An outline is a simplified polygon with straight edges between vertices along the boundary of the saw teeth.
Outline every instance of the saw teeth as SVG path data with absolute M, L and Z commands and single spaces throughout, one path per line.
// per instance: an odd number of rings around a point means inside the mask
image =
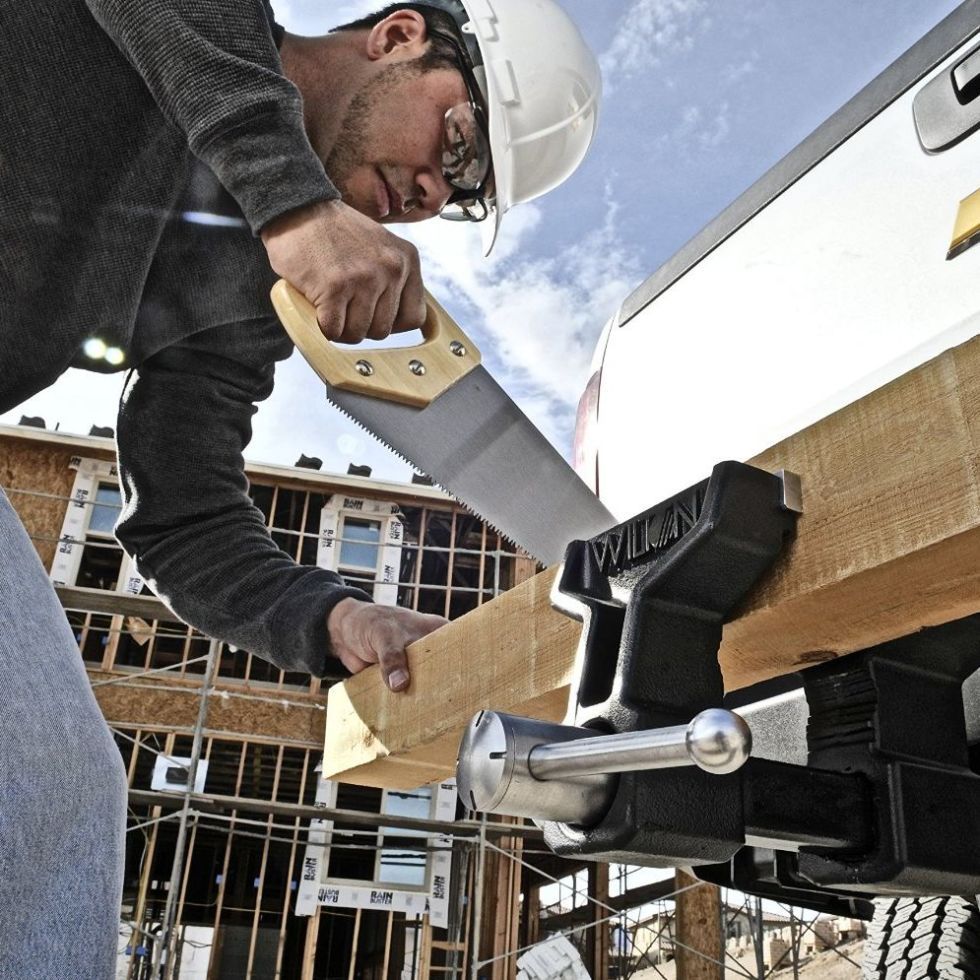
M 343 407 L 328 397 L 329 404 L 386 448 L 391 453 L 408 465 L 414 468 L 415 464 Z M 480 519 L 484 524 L 513 545 L 517 549 L 521 549 L 519 545 L 491 521 L 463 501 L 447 487 L 440 483 L 430 474 L 425 474 L 431 477 L 438 487 L 448 494 L 470 513 Z

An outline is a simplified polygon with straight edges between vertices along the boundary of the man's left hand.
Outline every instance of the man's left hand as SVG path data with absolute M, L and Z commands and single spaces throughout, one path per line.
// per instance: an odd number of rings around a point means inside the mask
M 333 653 L 351 673 L 357 673 L 374 663 L 379 664 L 387 686 L 394 692 L 405 691 L 411 683 L 405 649 L 408 645 L 446 624 L 449 620 L 437 615 L 421 613 L 395 606 L 384 606 L 347 597 L 334 607 L 328 618 L 328 630 Z

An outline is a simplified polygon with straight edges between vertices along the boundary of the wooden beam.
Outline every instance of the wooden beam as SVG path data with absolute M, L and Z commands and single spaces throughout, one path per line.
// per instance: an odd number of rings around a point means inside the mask
M 356 967 L 358 956 L 358 945 L 362 914 L 362 909 L 358 907 L 355 912 L 353 934 L 351 946 L 351 955 L 348 976 L 348 980 L 354 980 L 356 973 Z
M 383 980 L 387 980 L 391 955 L 392 938 L 394 918 L 394 911 L 389 911 L 387 915 L 386 932 L 385 936 L 383 962 L 380 975 Z
M 75 610 L 113 615 L 131 616 L 148 621 L 153 620 L 176 623 L 183 623 L 160 599 L 152 596 L 138 596 L 98 589 L 57 585 L 55 590 L 62 605 L 66 610 Z
M 522 949 L 536 944 L 540 937 L 540 885 L 525 884 L 524 891 L 524 897 L 521 909 L 521 922 L 518 946 Z
M 301 969 L 301 980 L 314 980 L 314 969 L 319 931 L 321 912 L 321 906 L 317 904 L 311 916 L 307 918 L 307 923 Z
M 674 880 L 670 878 L 661 881 L 651 882 L 631 888 L 617 895 L 610 896 L 606 902 L 609 907 L 605 914 L 610 915 L 614 912 L 632 909 L 671 897 L 675 890 Z M 539 919 L 539 932 L 548 933 L 563 932 L 590 922 L 592 911 L 589 907 L 579 907 Z
M 413 686 L 402 695 L 386 694 L 374 667 L 329 690 L 325 739 L 324 778 L 365 785 L 407 789 L 445 778 L 453 772 L 461 731 L 481 706 L 542 718 L 561 719 L 567 699 L 579 629 L 578 624 L 551 609 L 548 597 L 554 572 L 553 568 L 526 582 L 409 647 Z
M 797 538 L 724 633 L 720 657 L 727 688 L 734 689 L 980 611 L 980 338 L 973 338 L 771 448 L 749 462 L 768 470 L 791 469 L 802 477 L 805 512 L 799 523 Z M 548 596 L 555 570 L 548 570 L 412 646 L 410 651 L 413 679 L 411 691 L 397 696 L 386 691 L 372 668 L 331 689 L 329 695 L 324 776 L 367 785 L 407 788 L 451 775 L 461 733 L 476 711 L 486 708 L 560 721 L 567 703 L 579 626 L 550 609 Z
M 675 884 L 678 891 L 675 900 L 675 926 L 674 930 L 676 970 L 677 980 L 722 980 L 724 973 L 724 939 L 722 935 L 720 891 L 716 886 L 703 883 L 679 868 L 675 873 Z

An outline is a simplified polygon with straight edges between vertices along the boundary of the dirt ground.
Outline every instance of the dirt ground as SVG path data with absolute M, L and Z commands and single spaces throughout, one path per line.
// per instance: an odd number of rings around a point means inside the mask
M 800 968 L 798 975 L 801 980 L 860 980 L 861 976 L 860 964 L 863 958 L 864 940 L 856 940 L 840 946 L 839 951 L 855 962 L 850 962 L 834 951 L 827 951 L 812 958 Z M 774 980 L 786 980 L 793 977 L 792 969 L 779 971 L 774 976 Z
M 800 980 L 861 980 L 860 964 L 863 956 L 864 941 L 858 940 L 841 945 L 840 951 L 850 959 L 845 959 L 835 951 L 828 951 L 812 957 L 800 967 L 797 975 Z M 655 968 L 648 968 L 633 974 L 632 980 L 676 980 L 676 968 L 673 960 Z M 725 973 L 726 980 L 733 980 L 744 975 L 736 967 L 734 961 L 730 961 Z M 772 980 L 794 980 L 792 967 L 771 974 Z M 746 956 L 739 963 L 751 976 L 755 976 L 755 960 Z

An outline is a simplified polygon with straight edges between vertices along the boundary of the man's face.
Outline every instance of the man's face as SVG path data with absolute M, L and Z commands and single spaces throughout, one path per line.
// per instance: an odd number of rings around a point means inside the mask
M 358 90 L 351 102 L 334 145 L 325 162 L 327 173 L 341 192 L 344 202 L 367 216 L 384 223 L 418 221 L 437 215 L 453 192 L 441 172 L 445 113 L 453 106 L 468 100 L 467 89 L 460 73 L 450 68 L 421 71 L 409 61 L 385 66 Z

